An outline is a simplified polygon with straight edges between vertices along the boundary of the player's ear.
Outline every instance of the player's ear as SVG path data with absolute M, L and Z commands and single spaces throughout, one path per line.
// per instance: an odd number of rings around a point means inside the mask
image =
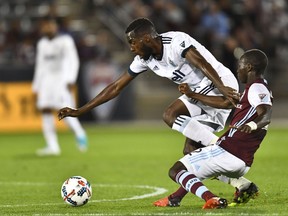
M 150 34 L 147 34 L 143 35 L 143 38 L 146 43 L 149 43 L 151 40 L 152 39 Z
M 253 66 L 249 63 L 245 66 L 247 67 L 247 71 L 252 71 L 253 70 Z

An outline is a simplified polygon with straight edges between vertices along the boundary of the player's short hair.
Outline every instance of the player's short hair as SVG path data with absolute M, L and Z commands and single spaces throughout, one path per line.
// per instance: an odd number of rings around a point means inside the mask
M 245 59 L 246 63 L 250 63 L 257 74 L 264 74 L 266 68 L 268 64 L 268 58 L 264 52 L 258 49 L 252 49 L 245 52 L 242 57 L 243 58 Z
M 49 15 L 42 17 L 42 21 L 47 22 L 56 22 L 57 24 L 57 20 L 58 21 L 56 17 Z
M 151 34 L 153 38 L 154 37 L 158 36 L 157 32 L 156 32 L 154 24 L 148 19 L 146 18 L 138 18 L 130 23 L 127 28 L 125 32 L 126 34 L 131 33 L 132 33 L 136 36 L 137 34 L 137 36 L 145 34 Z

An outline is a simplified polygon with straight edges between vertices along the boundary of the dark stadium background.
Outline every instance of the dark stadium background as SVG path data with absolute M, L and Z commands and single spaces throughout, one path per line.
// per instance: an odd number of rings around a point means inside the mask
M 89 100 L 89 92 L 97 83 L 111 81 L 127 68 L 133 57 L 129 52 L 124 33 L 126 26 L 134 19 L 138 17 L 149 17 L 155 24 L 159 33 L 171 30 L 178 30 L 186 32 L 198 40 L 212 52 L 215 56 L 235 73 L 237 58 L 243 51 L 253 48 L 257 48 L 266 52 L 269 58 L 269 65 L 266 76 L 271 85 L 275 99 L 273 118 L 283 120 L 288 117 L 286 110 L 286 100 L 288 93 L 288 75 L 287 71 L 288 63 L 288 5 L 286 0 L 232 0 L 160 0 L 156 1 L 148 0 L 130 0 L 126 1 L 116 0 L 84 0 L 80 1 L 66 0 L 0 0 L 0 117 L 6 115 L 11 108 L 7 94 L 14 94 L 6 92 L 3 84 L 11 83 L 28 82 L 32 81 L 35 59 L 35 45 L 40 36 L 37 28 L 42 16 L 51 15 L 57 17 L 62 33 L 71 34 L 75 41 L 81 62 L 81 66 L 78 81 L 78 106 L 82 105 Z M 115 102 L 109 114 L 101 118 L 94 113 L 89 113 L 81 117 L 82 122 L 106 122 L 118 120 L 161 120 L 162 112 L 167 105 L 179 96 L 176 86 L 167 80 L 157 77 L 153 73 L 149 72 L 139 76 L 135 81 Z M 106 78 L 102 70 L 97 70 L 100 62 L 104 68 L 112 65 L 117 69 Z M 91 83 L 87 82 L 91 77 L 97 81 Z

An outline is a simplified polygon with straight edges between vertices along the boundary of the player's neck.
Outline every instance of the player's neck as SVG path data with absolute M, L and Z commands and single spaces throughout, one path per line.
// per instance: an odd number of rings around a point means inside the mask
M 255 73 L 257 72 L 252 72 L 254 73 L 250 73 L 247 80 L 247 84 L 250 84 L 257 80 L 265 78 L 262 76 L 264 75 L 259 75 Z
M 161 37 L 157 37 L 155 41 L 154 48 L 153 58 L 158 59 L 156 60 L 161 60 L 163 56 L 163 46 L 162 42 Z

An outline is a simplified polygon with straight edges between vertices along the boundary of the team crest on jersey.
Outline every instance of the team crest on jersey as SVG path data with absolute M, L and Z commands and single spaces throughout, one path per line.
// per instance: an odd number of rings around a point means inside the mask
M 264 99 L 267 95 L 268 94 L 266 94 L 260 94 L 258 95 L 262 102 Z
M 180 46 L 184 48 L 185 46 L 185 41 L 184 41 L 180 43 Z

